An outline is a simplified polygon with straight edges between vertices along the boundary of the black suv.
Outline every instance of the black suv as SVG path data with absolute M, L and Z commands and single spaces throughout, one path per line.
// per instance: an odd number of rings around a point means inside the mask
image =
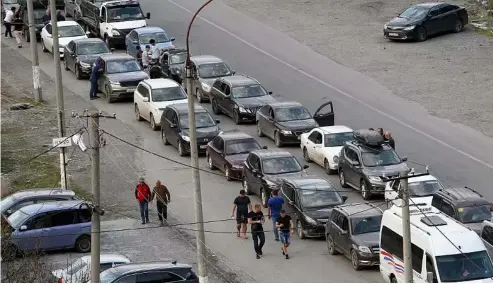
M 232 76 L 218 78 L 214 83 L 211 90 L 210 96 L 213 112 L 216 114 L 224 113 L 233 119 L 237 125 L 243 122 L 255 122 L 256 114 L 258 109 L 267 103 L 275 102 L 275 99 L 271 96 L 272 92 L 267 92 L 263 86 L 255 79 L 247 76 L 240 75 Z
M 341 205 L 334 208 L 330 216 L 330 220 L 325 224 L 325 230 L 327 246 L 329 254 L 334 255 L 341 253 L 350 259 L 355 270 L 359 270 L 364 266 L 375 266 L 379 265 L 379 241 L 380 229 L 383 213 L 381 209 L 370 203 L 354 203 Z
M 294 220 L 297 233 L 300 239 L 304 239 L 308 237 L 325 237 L 325 223 L 327 222 L 333 207 L 343 204 L 347 200 L 347 196 L 341 196 L 332 184 L 326 180 L 318 177 L 306 176 L 308 177 L 302 177 L 288 178 L 284 180 L 281 186 L 281 195 L 285 199 L 285 203 L 288 208 L 288 213 L 290 213 Z
M 483 220 L 491 220 L 492 216 L 491 211 L 492 207 L 492 203 L 487 200 L 478 192 L 468 187 L 462 188 L 449 188 L 440 190 L 432 196 L 432 206 L 435 207 L 452 218 L 457 220 L 462 223 L 467 227 L 480 234 Z
M 168 105 L 163 111 L 160 122 L 161 128 L 161 137 L 164 145 L 172 145 L 176 147 L 180 156 L 184 156 L 190 153 L 189 121 L 188 108 L 188 103 L 181 103 L 179 104 Z M 218 126 L 219 120 L 215 120 L 205 108 L 197 104 L 195 109 L 197 144 L 199 154 L 205 154 L 206 152 L 208 143 L 220 133 L 220 130 Z
M 347 142 L 341 150 L 338 163 L 339 180 L 342 187 L 346 188 L 350 186 L 357 190 L 360 190 L 363 199 L 367 200 L 374 194 L 383 194 L 385 190 L 385 184 L 380 177 L 384 176 L 390 178 L 399 176 L 400 172 L 408 170 L 408 166 L 405 162 L 407 158 L 400 158 L 393 148 L 384 143 L 384 139 L 378 132 L 370 130 L 359 130 L 354 132 L 354 140 Z
M 267 208 L 267 202 L 271 195 L 272 190 L 279 190 L 284 178 L 302 177 L 308 174 L 304 171 L 309 167 L 306 165 L 302 166 L 296 158 L 290 152 L 281 150 L 256 150 L 251 152 L 250 152 L 244 164 L 243 171 L 243 178 L 242 185 L 247 194 L 255 194 L 261 197 L 262 204 Z

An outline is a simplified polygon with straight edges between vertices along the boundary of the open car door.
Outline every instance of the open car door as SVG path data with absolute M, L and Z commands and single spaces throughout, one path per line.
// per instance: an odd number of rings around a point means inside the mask
M 332 101 L 330 101 L 323 104 L 318 108 L 313 117 L 313 118 L 321 127 L 328 126 L 334 126 L 335 119 L 334 116 L 333 104 Z

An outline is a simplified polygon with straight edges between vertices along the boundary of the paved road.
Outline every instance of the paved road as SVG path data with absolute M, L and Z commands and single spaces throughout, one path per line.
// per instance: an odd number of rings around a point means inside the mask
M 203 16 L 207 21 L 199 19 L 193 27 L 191 42 L 193 54 L 213 54 L 221 56 L 236 70 L 258 78 L 269 90 L 281 95 L 280 99 L 299 101 L 313 111 L 320 104 L 328 100 L 334 100 L 336 111 L 336 122 L 356 128 L 381 127 L 392 130 L 396 140 L 398 152 L 416 162 L 430 165 L 432 170 L 448 184 L 473 186 L 493 200 L 493 193 L 487 190 L 489 183 L 488 177 L 493 173 L 493 144 L 491 140 L 466 127 L 431 117 L 422 107 L 395 97 L 386 89 L 372 80 L 335 63 L 319 55 L 291 39 L 217 2 L 205 10 Z M 207 243 L 211 249 L 224 255 L 237 267 L 260 282 L 377 282 L 382 280 L 376 270 L 354 272 L 348 262 L 340 257 L 327 256 L 324 242 L 317 240 L 302 241 L 294 239 L 291 260 L 287 261 L 281 258 L 278 248 L 269 235 L 265 257 L 259 261 L 255 260 L 250 241 L 239 241 L 231 234 L 217 234 L 207 233 Z M 171 212 L 185 221 L 194 221 L 190 173 L 188 169 L 147 154 L 141 154 L 146 166 L 146 177 L 151 180 L 162 179 L 171 187 L 173 197 Z M 183 45 L 186 25 L 191 16 L 187 10 L 195 10 L 200 2 L 188 0 L 180 1 L 178 5 L 173 2 L 142 0 L 144 12 L 150 11 L 154 17 L 149 24 L 162 26 L 173 36 L 177 37 L 177 45 Z M 219 177 L 202 173 L 204 215 L 206 220 L 223 219 L 229 217 L 231 202 L 241 187 L 239 183 L 230 183 Z M 161 145 L 158 133 L 150 130 L 148 124 L 135 122 L 132 105 L 128 103 L 118 103 L 110 105 L 101 100 L 92 102 L 95 106 L 108 112 L 113 112 L 134 130 L 143 147 L 175 160 L 188 163 L 190 159 L 178 157 L 175 149 Z M 87 98 L 88 82 L 75 80 L 73 74 L 64 72 L 64 85 Z M 220 117 L 223 130 L 238 129 L 255 135 L 254 126 L 234 126 L 229 119 Z M 212 231 L 232 231 L 233 223 L 209 223 L 206 228 Z M 48 73 L 53 74 L 51 55 L 42 54 L 40 58 L 42 69 Z M 325 176 L 321 169 L 312 164 L 309 173 Z M 347 192 L 350 202 L 356 202 L 361 200 L 355 192 Z M 261 143 L 274 149 L 273 142 L 260 138 Z M 301 159 L 299 148 L 289 149 Z M 338 187 L 337 178 L 328 178 Z M 200 163 L 205 168 L 205 160 Z

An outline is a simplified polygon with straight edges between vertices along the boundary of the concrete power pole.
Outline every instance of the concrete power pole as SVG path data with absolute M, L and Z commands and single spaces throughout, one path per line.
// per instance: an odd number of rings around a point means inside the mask
M 30 43 L 32 58 L 33 85 L 34 92 L 33 90 L 35 100 L 38 102 L 42 101 L 42 92 L 40 80 L 39 62 L 38 55 L 37 42 L 37 38 L 35 28 L 35 22 L 33 8 L 33 0 L 27 0 L 28 19 Z
M 200 175 L 196 132 L 195 109 L 194 98 L 192 95 L 192 88 L 191 83 L 192 77 L 190 59 L 188 55 L 187 59 L 186 70 L 186 89 L 188 93 L 188 109 L 189 113 L 190 145 L 191 163 L 193 174 L 194 195 L 195 203 L 195 220 L 197 229 L 196 232 L 196 236 L 198 260 L 199 281 L 202 283 L 208 283 L 208 277 L 206 261 L 207 253 L 205 242 L 205 237 L 203 219 L 203 213 L 201 193 Z
M 413 283 L 412 253 L 411 237 L 410 226 L 410 207 L 409 209 L 410 201 L 410 195 L 408 185 L 408 175 L 409 171 L 404 171 L 400 173 L 402 193 L 402 201 L 403 199 L 402 208 L 402 214 L 403 236 L 403 247 L 404 269 L 404 283 Z
M 56 91 L 58 118 L 59 137 L 64 137 L 65 133 L 65 121 L 64 104 L 63 91 L 62 78 L 60 57 L 59 46 L 59 36 L 58 32 L 56 12 L 57 12 L 55 0 L 50 0 L 50 12 L 52 29 L 53 45 L 53 51 L 55 71 L 55 75 Z M 60 159 L 61 181 L 61 187 L 66 190 L 68 186 L 67 180 L 66 171 L 65 148 L 60 148 Z
M 91 164 L 92 186 L 92 200 L 94 208 L 91 220 L 91 283 L 100 283 L 100 213 L 95 209 L 99 208 L 100 200 L 100 146 L 99 123 L 100 113 L 95 113 L 90 115 L 90 131 L 89 138 L 91 149 Z

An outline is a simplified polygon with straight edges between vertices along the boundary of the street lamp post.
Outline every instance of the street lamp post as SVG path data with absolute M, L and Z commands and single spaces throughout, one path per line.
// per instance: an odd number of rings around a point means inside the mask
M 190 119 L 189 118 L 191 164 L 193 173 L 194 196 L 195 202 L 195 220 L 197 229 L 196 232 L 196 236 L 198 260 L 199 281 L 202 283 L 207 283 L 208 281 L 207 267 L 206 262 L 207 252 L 205 244 L 205 237 L 203 219 L 202 201 L 201 194 L 200 176 L 198 154 L 196 131 L 195 111 L 194 98 L 192 95 L 192 86 L 191 82 L 192 78 L 189 43 L 190 29 L 195 19 L 201 10 L 214 0 L 208 0 L 201 6 L 193 16 L 189 24 L 186 37 L 187 60 L 186 61 L 186 88 L 188 95 L 188 108 Z

